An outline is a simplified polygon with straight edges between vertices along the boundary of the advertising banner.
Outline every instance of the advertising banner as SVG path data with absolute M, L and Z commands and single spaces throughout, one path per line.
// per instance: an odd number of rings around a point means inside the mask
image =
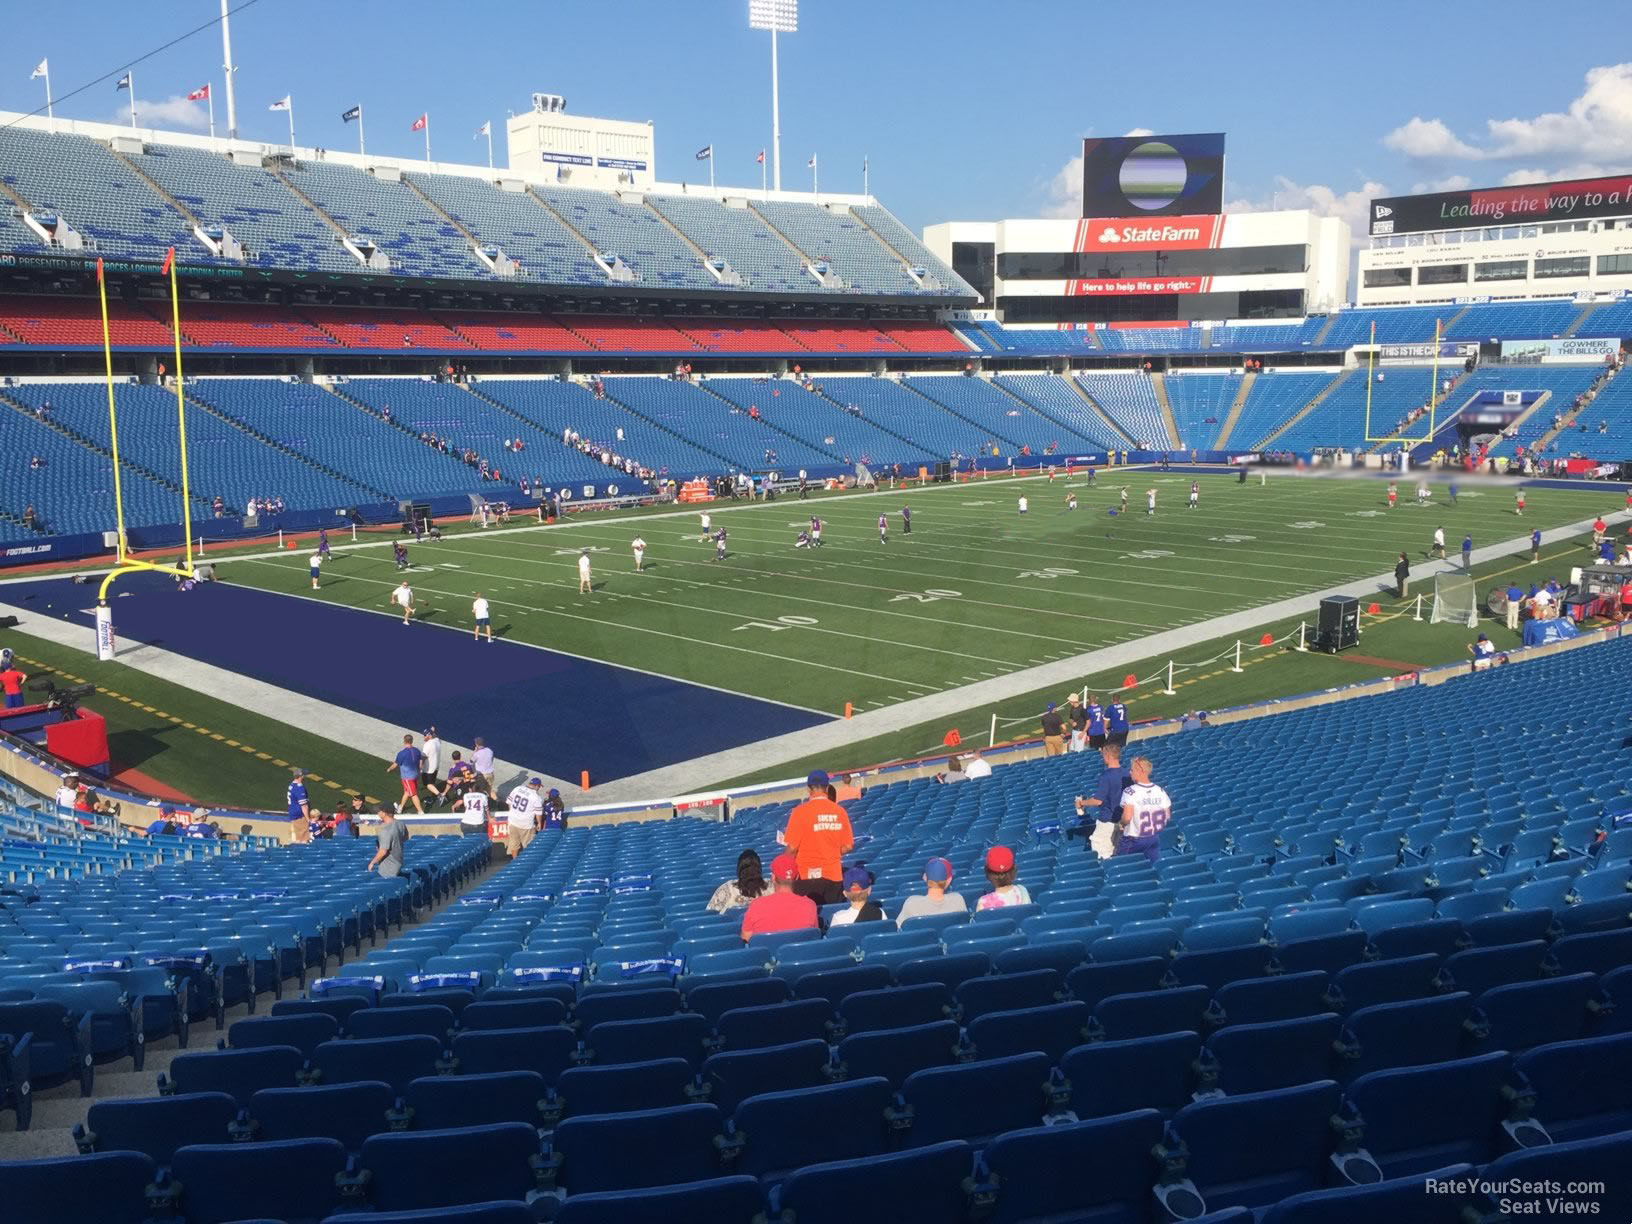
M 1118 219 L 1085 218 L 1077 224 L 1074 246 L 1076 252 L 1110 252 L 1126 250 L 1151 250 L 1174 251 L 1217 248 L 1222 240 L 1226 219 L 1223 215 L 1199 215 L 1195 216 L 1174 216 L 1154 221 Z
M 1517 340 L 1504 340 L 1500 342 L 1501 357 L 1505 360 L 1537 361 L 1548 363 L 1595 361 L 1602 362 L 1606 356 L 1618 351 L 1620 340 L 1612 337 L 1566 338 Z
M 1210 277 L 1181 277 L 1153 278 L 1111 278 L 1079 279 L 1068 282 L 1069 296 L 1181 294 L 1194 294 L 1204 292 Z
M 1190 134 L 1086 139 L 1083 148 L 1083 217 L 1131 217 L 1221 213 L 1223 196 L 1225 135 L 1221 133 Z
M 1373 199 L 1370 211 L 1370 235 L 1375 236 L 1515 223 L 1571 220 L 1624 214 L 1632 210 L 1632 175 L 1607 177 Z
M 1406 344 L 1386 344 L 1378 346 L 1378 357 L 1383 360 L 1432 360 L 1436 355 L 1441 359 L 1466 357 L 1477 353 L 1479 345 L 1475 342 L 1442 342 L 1436 346 L 1433 342 Z
M 115 656 L 115 636 L 111 608 L 104 604 L 96 607 L 96 641 L 98 661 L 104 662 L 113 660 Z

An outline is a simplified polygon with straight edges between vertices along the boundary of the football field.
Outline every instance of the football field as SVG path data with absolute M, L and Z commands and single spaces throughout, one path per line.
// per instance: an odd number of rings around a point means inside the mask
M 1134 470 L 1085 479 L 1007 479 L 756 503 L 713 503 L 707 511 L 728 534 L 725 560 L 702 537 L 698 509 L 574 518 L 559 526 L 495 528 L 408 546 L 419 622 L 410 632 L 471 632 L 471 600 L 480 591 L 492 604 L 494 633 L 501 638 L 831 715 L 876 709 L 1391 569 L 1402 549 L 1420 564 L 1436 527 L 1443 527 L 1453 557 L 1466 533 L 1477 547 L 1620 509 L 1620 486 L 1575 490 L 1529 489 L 1524 517 L 1515 516 L 1512 482 L 1464 484 L 1454 506 L 1440 483 L 1427 507 L 1414 505 L 1414 481 L 1401 482 L 1400 505 L 1388 509 L 1381 479 L 1280 476 L 1239 485 L 1233 476 L 1202 475 L 1198 509 L 1187 509 L 1190 475 Z M 316 593 L 309 588 L 307 549 L 222 563 L 223 580 L 390 616 L 389 595 L 400 580 L 388 542 L 338 546 Z M 813 513 L 823 519 L 822 548 L 795 548 Z M 578 594 L 577 561 L 586 548 L 592 561 L 594 591 Z M 645 572 L 636 574 L 630 543 L 638 534 L 646 540 Z M 1145 513 L 1146 490 L 1157 490 L 1156 514 Z M 879 541 L 879 515 L 888 523 L 888 542 Z M 910 507 L 912 531 L 904 531 L 902 507 Z

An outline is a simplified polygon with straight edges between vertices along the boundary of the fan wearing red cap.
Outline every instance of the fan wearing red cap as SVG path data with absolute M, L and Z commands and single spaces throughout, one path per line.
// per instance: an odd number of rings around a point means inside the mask
M 783 853 L 771 861 L 772 891 L 756 898 L 747 906 L 741 926 L 740 936 L 746 943 L 753 935 L 779 931 L 813 929 L 818 926 L 819 911 L 816 903 L 809 898 L 795 893 L 794 887 L 799 877 L 797 861 L 792 854 Z
M 986 877 L 992 890 L 978 899 L 977 909 L 981 910 L 1031 904 L 1030 892 L 1022 885 L 1015 883 L 1017 870 L 1013 850 L 1002 846 L 994 846 L 987 851 L 984 864 Z

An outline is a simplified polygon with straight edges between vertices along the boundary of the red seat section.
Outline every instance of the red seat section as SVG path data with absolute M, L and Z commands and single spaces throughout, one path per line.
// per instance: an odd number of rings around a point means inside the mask
M 686 320 L 677 320 L 676 325 L 682 333 L 700 347 L 708 351 L 729 353 L 742 352 L 785 353 L 797 350 L 798 346 L 779 328 L 764 323 L 746 322 L 735 324 Z
M 906 322 L 885 325 L 882 330 L 890 339 L 908 351 L 925 353 L 966 352 L 972 351 L 953 334 L 949 328 L 935 323 Z
M 698 349 L 697 344 L 665 322 L 613 317 L 573 317 L 564 321 L 575 331 L 598 349 L 607 352 L 670 352 Z
M 868 323 L 802 323 L 790 322 L 783 324 L 783 329 L 805 350 L 817 353 L 857 353 L 864 354 L 897 353 L 903 351 L 902 346 L 894 342 L 879 325 Z
M 440 318 L 482 351 L 529 351 L 572 352 L 593 351 L 589 342 L 568 327 L 539 315 L 488 313 L 476 312 L 457 314 L 443 312 Z
M 27 296 L 0 297 L 0 326 L 27 344 L 56 348 L 75 346 L 102 346 L 103 338 L 99 303 L 94 299 Z M 162 349 L 170 347 L 172 342 L 169 330 L 154 317 L 122 302 L 109 300 L 110 339 L 114 346 L 141 346 Z
M 427 314 L 410 310 L 300 307 L 300 314 L 349 348 L 384 350 L 468 350 L 474 348 L 472 344 Z
M 221 348 L 338 348 L 337 340 L 286 308 L 253 304 L 195 303 L 183 303 L 181 329 L 184 336 L 196 345 Z M 156 310 L 167 309 L 161 305 L 154 305 Z

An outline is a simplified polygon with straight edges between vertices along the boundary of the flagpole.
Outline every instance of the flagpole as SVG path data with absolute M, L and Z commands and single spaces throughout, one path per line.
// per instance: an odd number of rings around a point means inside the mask
M 771 33 L 771 63 L 774 179 L 777 190 L 781 191 L 780 160 L 779 73 L 778 66 L 778 47 L 776 23 L 772 22 Z
M 206 97 L 208 113 L 210 136 L 212 140 L 216 137 L 215 121 L 213 111 L 213 92 L 206 92 Z
M 710 188 L 712 192 L 715 188 L 715 157 L 712 145 L 711 144 L 709 159 L 710 181 Z
M 768 198 L 767 174 L 767 164 L 762 152 L 760 160 L 762 176 L 762 196 Z
M 863 196 L 870 196 L 869 179 L 869 164 L 868 157 L 864 154 L 863 165 Z
M 493 148 L 491 122 L 490 120 L 484 125 L 487 145 L 487 158 L 490 171 L 494 168 L 493 155 Z
M 431 162 L 430 135 L 428 112 L 425 115 L 424 133 L 425 149 L 425 159 L 428 167 Z
M 133 72 L 126 72 L 126 78 L 130 94 L 129 103 L 130 120 L 133 131 L 137 129 L 136 95 Z
M 289 138 L 291 157 L 295 155 L 295 126 L 293 114 L 292 95 L 289 95 L 287 99 L 289 104 L 286 109 L 288 114 Z
M 44 70 L 43 74 L 47 105 L 48 121 L 52 131 L 54 131 L 54 112 L 48 60 L 44 62 Z
M 810 167 L 812 171 L 812 194 L 815 195 L 819 194 L 819 175 L 818 154 L 813 154 L 811 160 Z
M 357 119 L 359 135 L 359 156 L 366 158 L 366 152 L 364 126 L 364 118 L 363 107 L 359 103 Z
M 236 121 L 235 98 L 233 75 L 235 70 L 232 61 L 229 15 L 229 0 L 220 0 L 220 21 L 222 37 L 224 68 L 224 81 L 226 92 L 228 139 L 236 139 L 238 134 Z

